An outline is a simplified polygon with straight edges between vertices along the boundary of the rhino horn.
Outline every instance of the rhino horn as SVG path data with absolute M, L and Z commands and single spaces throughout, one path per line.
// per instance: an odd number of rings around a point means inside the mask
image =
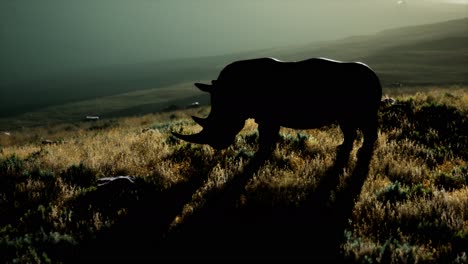
M 174 136 L 180 139 L 191 143 L 202 144 L 207 144 L 208 141 L 206 135 L 203 133 L 194 134 L 190 135 L 183 135 L 175 132 L 171 132 Z
M 202 91 L 211 93 L 212 91 L 212 85 L 200 83 L 195 83 L 194 85 Z
M 192 119 L 198 124 L 203 127 L 205 127 L 207 125 L 208 121 L 207 119 L 202 118 L 194 116 L 192 116 Z

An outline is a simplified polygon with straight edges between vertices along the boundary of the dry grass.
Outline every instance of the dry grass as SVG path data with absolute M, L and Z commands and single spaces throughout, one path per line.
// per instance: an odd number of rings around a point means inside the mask
M 79 242 L 90 235 L 83 231 L 85 226 L 91 234 L 112 226 L 116 218 L 126 213 L 125 208 L 119 208 L 110 217 L 98 210 L 86 218 L 70 204 L 85 193 L 94 191 L 93 187 L 82 187 L 70 184 L 58 176 L 66 174 L 72 167 L 80 164 L 96 178 L 121 175 L 135 175 L 146 182 L 158 185 L 167 190 L 206 172 L 206 182 L 173 218 L 176 226 L 204 205 L 206 194 L 222 187 L 241 171 L 256 150 L 256 125 L 253 120 L 248 120 L 235 145 L 222 152 L 216 152 L 208 146 L 191 145 L 172 138 L 169 131 L 197 132 L 200 128 L 187 118 L 192 114 L 203 116 L 210 110 L 203 108 L 110 121 L 18 131 L 8 139 L 2 138 L 0 160 L 4 162 L 0 177 L 29 174 L 29 178 L 13 184 L 14 191 L 2 189 L 0 200 L 6 214 L 15 209 L 16 214 L 1 222 L 0 232 L 3 236 L 3 248 L 12 243 L 11 235 L 21 235 L 22 230 L 29 232 L 40 230 L 47 236 L 61 235 L 63 240 Z M 412 133 L 419 123 L 402 114 L 396 120 L 401 123 L 392 123 L 382 128 L 374 155 L 370 163 L 369 175 L 349 217 L 349 224 L 344 233 L 343 253 L 348 260 L 363 263 L 412 263 L 467 262 L 468 227 L 468 183 L 467 142 L 451 142 L 462 146 L 440 146 L 437 140 L 446 140 L 441 129 L 431 127 L 422 135 Z M 332 126 L 324 129 L 298 131 L 289 129 L 281 129 L 281 139 L 273 155 L 248 181 L 241 204 L 271 207 L 304 205 L 335 161 L 335 147 L 343 141 L 339 128 Z M 425 92 L 387 94 L 396 97 L 399 103 L 410 105 L 416 114 L 427 109 L 457 109 L 458 118 L 463 118 L 457 126 L 468 126 L 468 94 L 465 88 L 451 90 L 435 89 Z M 4 260 L 42 260 L 51 258 L 50 253 L 42 256 L 30 242 L 30 248 L 16 247 L 16 254 L 8 253 Z M 360 145 L 357 141 L 347 168 L 342 174 L 346 178 L 357 164 L 356 152 Z M 394 122 L 395 112 L 383 113 L 383 121 Z M 50 145 L 40 145 L 38 141 L 46 138 L 59 141 Z M 21 227 L 38 219 L 43 225 L 36 223 L 37 229 Z M 5 161 L 12 158 L 19 164 L 7 167 Z M 54 185 L 48 187 L 47 174 L 53 179 Z M 463 134 L 453 140 L 466 139 Z M 431 135 L 436 142 L 426 138 Z M 202 173 L 195 170 L 204 167 Z

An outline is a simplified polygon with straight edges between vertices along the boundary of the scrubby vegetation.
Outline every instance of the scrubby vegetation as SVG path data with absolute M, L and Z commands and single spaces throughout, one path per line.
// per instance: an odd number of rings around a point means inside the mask
M 16 131 L 0 138 L 0 261 L 5 263 L 22 262 L 69 262 L 77 259 L 168 258 L 174 259 L 197 258 L 283 258 L 287 259 L 322 258 L 358 263 L 468 263 L 468 94 L 466 89 L 434 89 L 427 92 L 387 93 L 397 99 L 396 105 L 382 108 L 380 115 L 381 129 L 372 160 L 361 161 L 357 154 L 360 144 L 356 142 L 350 158 L 343 168 L 337 166 L 336 146 L 343 140 L 339 127 L 333 126 L 311 130 L 282 129 L 280 140 L 274 154 L 256 168 L 251 164 L 257 145 L 256 125 L 253 120 L 248 120 L 235 145 L 218 153 L 209 147 L 182 142 L 170 136 L 170 131 L 195 132 L 200 128 L 189 119 L 190 114 L 205 116 L 210 109 L 202 108 L 130 118 Z M 116 185 L 99 185 L 99 179 L 120 175 L 135 175 L 135 181 Z M 44 139 L 51 139 L 53 144 L 41 144 Z

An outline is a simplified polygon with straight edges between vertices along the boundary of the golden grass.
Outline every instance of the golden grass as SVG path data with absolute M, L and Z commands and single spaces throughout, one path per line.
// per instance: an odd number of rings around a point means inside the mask
M 449 173 L 463 166 L 468 167 L 468 161 L 459 156 L 447 156 L 433 166 L 428 164 L 428 160 L 433 160 L 433 150 L 422 144 L 409 139 L 396 140 L 394 135 L 401 134 L 401 127 L 393 130 L 379 133 L 378 142 L 370 166 L 369 175 L 356 202 L 350 219 L 351 225 L 346 231 L 347 240 L 343 247 L 347 256 L 362 263 L 367 257 L 378 263 L 385 262 L 383 252 L 390 251 L 392 263 L 405 262 L 434 262 L 453 249 L 450 241 L 432 241 L 431 235 L 423 232 L 446 232 L 464 237 L 468 237 L 468 185 L 447 191 L 434 183 L 440 173 Z M 175 217 L 175 225 L 182 221 L 181 216 L 188 215 L 202 205 L 203 195 L 211 189 L 220 188 L 244 167 L 249 158 L 240 156 L 241 152 L 254 153 L 257 145 L 248 143 L 248 138 L 256 132 L 257 126 L 253 120 L 248 120 L 242 132 L 238 135 L 236 145 L 224 151 L 216 152 L 208 146 L 196 146 L 172 139 L 168 132 L 183 129 L 183 133 L 195 133 L 201 128 L 188 119 L 191 114 L 205 116 L 209 108 L 121 119 L 109 126 L 97 129 L 89 129 L 101 123 L 87 123 L 65 130 L 61 127 L 48 129 L 40 128 L 17 132 L 13 137 L 2 141 L 0 159 L 15 155 L 24 161 L 29 170 L 39 168 L 57 175 L 73 165 L 82 164 L 96 172 L 98 177 L 122 175 L 134 175 L 145 178 L 162 177 L 169 185 L 187 180 L 191 176 L 193 159 L 199 157 L 205 162 L 214 164 L 207 176 L 206 185 L 194 197 L 194 201 L 185 206 L 182 213 Z M 281 132 L 285 144 L 279 142 L 272 159 L 267 161 L 246 186 L 247 200 L 256 199 L 254 194 L 262 185 L 275 189 L 277 194 L 274 203 L 301 204 L 306 194 L 291 195 L 286 189 L 291 188 L 313 190 L 319 180 L 316 175 L 324 175 L 327 168 L 332 167 L 335 157 L 335 147 L 342 142 L 341 132 L 335 125 L 327 128 L 301 131 L 283 128 Z M 410 95 L 401 93 L 396 95 L 399 100 L 411 99 L 417 104 L 432 102 L 455 107 L 466 116 L 468 115 L 468 94 L 466 89 L 447 90 L 434 89 L 427 92 L 415 92 Z M 63 185 L 62 196 L 54 205 L 50 216 L 58 229 L 65 230 L 69 224 L 60 211 L 65 201 L 79 194 L 78 190 Z M 385 191 L 401 182 L 403 190 L 408 192 L 406 197 L 393 202 L 381 198 Z M 31 191 L 31 196 L 41 196 L 33 190 L 40 189 L 32 180 L 16 188 Z M 293 147 L 286 140 L 297 141 L 300 134 L 307 137 L 302 148 Z M 356 153 L 361 143 L 356 141 L 349 164 L 351 170 L 356 163 Z M 41 138 L 61 139 L 57 144 L 42 145 L 37 141 Z M 96 214 L 92 225 L 98 230 L 103 226 L 103 218 Z M 459 255 L 457 261 L 466 261 L 466 249 L 464 255 Z M 231 159 L 237 155 L 238 160 Z M 424 191 L 413 191 L 419 188 Z

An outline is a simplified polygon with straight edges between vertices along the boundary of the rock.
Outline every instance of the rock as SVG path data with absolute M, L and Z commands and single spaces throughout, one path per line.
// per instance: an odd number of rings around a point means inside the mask
M 98 179 L 98 186 L 99 188 L 106 187 L 115 186 L 115 188 L 134 188 L 135 186 L 135 181 L 136 177 L 132 176 L 116 176 L 114 177 L 106 177 Z
M 50 140 L 43 140 L 42 143 L 44 145 L 50 145 L 56 143 L 54 141 Z

